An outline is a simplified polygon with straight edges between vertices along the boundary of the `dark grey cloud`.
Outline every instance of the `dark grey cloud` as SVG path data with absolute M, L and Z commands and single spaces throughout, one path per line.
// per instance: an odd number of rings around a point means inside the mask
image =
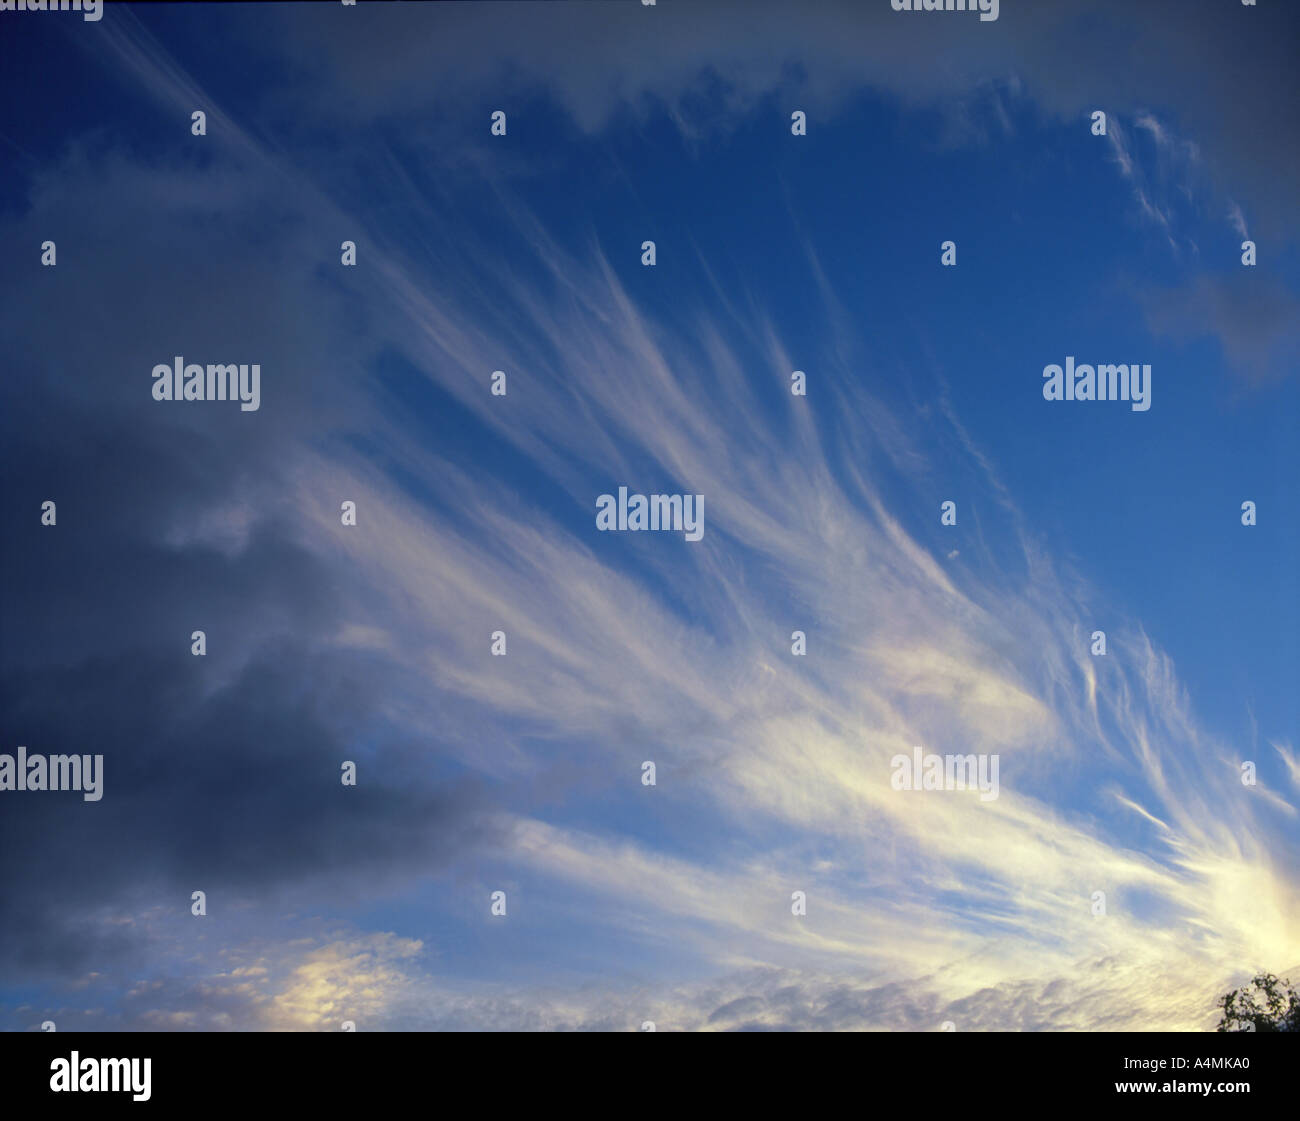
M 0 752 L 103 754 L 105 796 L 90 804 L 74 793 L 8 792 L 0 795 L 0 979 L 30 981 L 49 973 L 71 975 L 138 955 L 150 938 L 140 912 L 188 914 L 190 891 L 205 889 L 218 909 L 259 899 L 306 906 L 380 892 L 474 848 L 489 835 L 483 791 L 448 773 L 436 734 L 416 742 L 384 712 L 394 688 L 409 689 L 419 672 L 378 651 L 339 648 L 334 637 L 356 609 L 346 567 L 318 557 L 294 520 L 292 474 L 300 447 L 366 431 L 359 370 L 370 355 L 356 302 L 337 270 L 338 229 L 314 229 L 295 199 L 277 193 L 264 174 L 228 156 L 210 168 L 176 155 L 154 161 L 99 143 L 72 146 L 32 182 L 26 207 L 0 229 L 4 260 L 23 263 L 0 276 L 0 324 L 8 349 L 0 415 L 0 463 L 6 523 L 0 573 Z M 151 399 L 152 367 L 179 354 L 191 361 L 260 363 L 262 408 L 246 414 L 231 402 L 173 406 Z M 58 244 L 58 266 L 39 268 L 39 244 L 48 237 Z M 358 787 L 339 784 L 343 759 L 360 764 Z M 40 525 L 41 502 L 57 502 L 57 526 Z M 189 652 L 194 629 L 207 633 L 207 657 Z
M 1148 290 L 1141 295 L 1149 326 L 1155 333 L 1185 338 L 1216 336 L 1230 365 L 1255 382 L 1265 382 L 1294 374 L 1300 355 L 1300 297 L 1277 276 L 1256 268 L 1243 268 L 1231 276 L 1200 275 L 1183 288 Z
M 0 968 L 6 976 L 99 969 L 129 945 L 128 929 L 89 921 L 101 913 L 130 914 L 153 907 L 184 915 L 193 889 L 204 889 L 216 914 L 249 900 L 341 905 L 436 870 L 454 853 L 462 856 L 493 835 L 479 789 L 438 770 L 436 742 L 413 743 L 384 729 L 375 712 L 387 676 L 382 665 L 358 665 L 356 657 L 311 651 L 300 641 L 265 645 L 229 685 L 211 691 L 202 661 L 182 650 L 170 655 L 151 652 L 88 659 L 69 665 L 7 670 L 0 679 L 4 742 L 44 753 L 95 753 L 104 755 L 103 800 L 88 804 L 73 792 L 6 792 L 0 838 L 6 857 L 0 881 Z M 339 783 L 342 760 L 356 761 L 361 779 L 354 789 Z
M 1050 116 L 1078 124 L 1096 107 L 1115 113 L 1173 113 L 1179 135 L 1197 144 L 1219 186 L 1241 202 L 1263 238 L 1294 239 L 1293 202 L 1300 190 L 1300 74 L 1292 63 L 1300 34 L 1300 8 L 1275 4 L 1249 9 L 1212 0 L 1054 0 L 1053 4 L 1004 2 L 997 22 L 985 23 L 964 14 L 894 13 L 887 1 L 823 0 L 792 5 L 782 0 L 716 0 L 706 3 L 623 4 L 533 3 L 382 5 L 310 19 L 293 10 L 267 11 L 241 48 L 286 63 L 295 80 L 293 92 L 271 86 L 265 93 L 275 118 L 321 129 L 395 120 L 433 147 L 457 154 L 482 134 L 464 115 L 485 115 L 508 99 L 540 91 L 554 97 L 588 133 L 665 108 L 688 130 L 725 127 L 773 93 L 803 98 L 800 107 L 833 110 L 835 103 L 868 88 L 895 95 L 909 104 L 965 111 L 963 99 L 997 82 L 1021 93 Z
M 1159 187 L 1162 198 L 1143 202 L 1165 215 L 1194 214 L 1223 233 L 1222 246 L 1203 246 L 1209 258 L 1239 242 L 1227 213 L 1239 207 L 1263 254 L 1258 280 L 1246 285 L 1201 284 L 1192 291 L 1142 293 L 1154 329 L 1186 338 L 1217 331 L 1230 365 L 1256 383 L 1289 370 L 1294 338 L 1281 337 L 1280 321 L 1300 315 L 1300 299 L 1281 282 L 1272 264 L 1295 239 L 1294 200 L 1300 193 L 1300 71 L 1291 63 L 1300 40 L 1300 7 L 1264 4 L 1250 9 L 1211 0 L 1059 0 L 1050 4 L 1005 2 L 995 23 L 960 14 L 895 13 L 886 1 L 816 0 L 795 7 L 781 0 L 715 0 L 707 3 L 664 3 L 652 9 L 621 3 L 386 5 L 310 18 L 270 6 L 247 27 L 222 29 L 232 48 L 264 60 L 264 74 L 292 74 L 292 84 L 269 79 L 248 93 L 268 127 L 311 140 L 305 147 L 327 163 L 351 129 L 394 130 L 443 177 L 528 177 L 537 172 L 495 146 L 487 159 L 486 114 L 497 107 L 511 110 L 514 129 L 528 130 L 538 94 L 561 107 L 582 134 L 634 127 L 665 114 L 698 142 L 765 111 L 785 118 L 793 105 L 813 113 L 815 127 L 834 129 L 837 106 L 870 90 L 921 111 L 917 133 L 941 144 L 999 145 L 1013 133 L 1009 110 L 1030 108 L 1061 127 L 1086 128 L 1091 110 L 1104 109 L 1118 130 L 1152 132 L 1140 180 Z M 1192 246 L 1186 228 L 1165 229 L 1176 254 Z

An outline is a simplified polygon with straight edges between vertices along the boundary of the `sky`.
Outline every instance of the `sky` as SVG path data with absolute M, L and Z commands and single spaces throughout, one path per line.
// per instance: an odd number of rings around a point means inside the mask
M 0 1026 L 8 1030 L 610 1030 L 1208 1030 L 1218 995 L 1263 970 L 1300 978 L 1300 646 L 1300 469 L 1299 8 L 1276 2 L 1002 1 L 998 14 L 893 11 L 888 1 L 108 4 L 98 22 L 74 12 L 0 12 L 0 494 L 0 753 L 103 755 L 103 794 L 0 789 Z M 154 367 L 175 360 L 259 365 L 259 404 L 155 400 Z M 1044 368 L 1067 363 L 1149 365 L 1150 403 L 1046 400 Z M 598 501 L 627 492 L 703 496 L 703 533 L 601 530 Z M 897 789 L 897 758 L 915 750 L 997 761 L 998 790 Z

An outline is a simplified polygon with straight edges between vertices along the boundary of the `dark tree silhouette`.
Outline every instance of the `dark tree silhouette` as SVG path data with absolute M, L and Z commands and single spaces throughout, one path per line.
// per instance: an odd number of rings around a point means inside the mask
M 1288 980 L 1280 980 L 1270 973 L 1254 976 L 1251 987 L 1233 990 L 1223 995 L 1217 1003 L 1223 1014 L 1215 1031 L 1300 1032 L 1300 996 Z

